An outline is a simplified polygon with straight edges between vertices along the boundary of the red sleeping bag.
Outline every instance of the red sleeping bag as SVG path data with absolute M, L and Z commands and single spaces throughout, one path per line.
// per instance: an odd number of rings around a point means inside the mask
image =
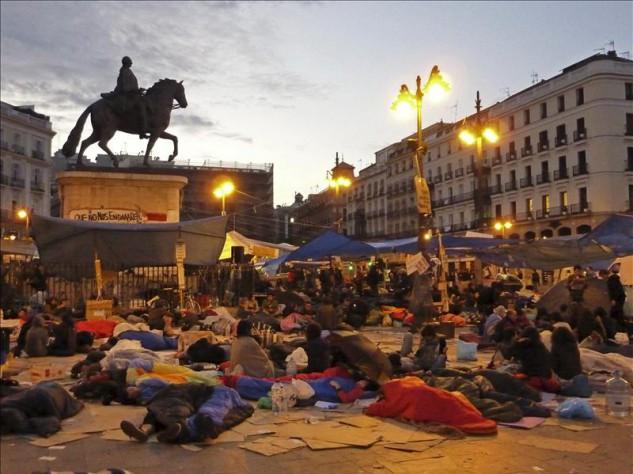
M 75 323 L 75 330 L 78 332 L 84 331 L 89 332 L 94 334 L 95 339 L 104 338 L 108 338 L 112 336 L 114 327 L 119 323 L 111 320 L 91 320 L 89 321 L 79 321 Z
M 496 422 L 485 418 L 481 414 L 461 393 L 451 392 L 428 386 L 419 378 L 410 376 L 388 382 L 381 387 L 385 398 L 370 405 L 366 411 L 366 415 L 388 418 L 398 418 L 414 422 L 435 422 L 455 427 L 468 434 L 495 434 L 497 430 Z

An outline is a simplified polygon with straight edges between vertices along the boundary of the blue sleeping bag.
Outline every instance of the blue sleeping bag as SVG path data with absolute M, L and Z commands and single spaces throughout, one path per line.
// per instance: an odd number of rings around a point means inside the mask
M 177 337 L 169 337 L 161 336 L 151 332 L 137 331 L 125 331 L 118 336 L 119 339 L 135 340 L 140 342 L 143 348 L 154 351 L 169 350 L 177 350 Z
M 355 387 L 356 383 L 353 379 L 344 377 L 322 377 L 324 378 L 309 380 L 302 380 L 309 384 L 315 392 L 315 397 L 316 401 L 322 401 L 336 403 L 340 402 L 335 389 L 330 384 L 331 380 L 339 383 L 344 392 L 351 390 Z M 248 376 L 241 376 L 238 379 L 235 387 L 240 396 L 246 399 L 253 400 L 258 400 L 259 398 L 267 396 L 274 382 Z

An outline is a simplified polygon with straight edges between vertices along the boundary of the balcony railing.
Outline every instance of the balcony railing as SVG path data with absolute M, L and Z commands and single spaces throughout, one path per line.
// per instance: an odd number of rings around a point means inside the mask
M 538 142 L 537 146 L 538 152 L 541 152 L 549 150 L 549 141 L 547 140 L 539 142 Z
M 32 150 L 31 153 L 32 158 L 42 160 L 44 160 L 44 154 L 42 151 L 38 150 Z
M 453 177 L 453 173 L 452 171 L 448 171 L 444 173 L 444 179 L 447 180 L 452 179 Z
M 510 151 L 506 153 L 506 162 L 508 162 L 513 161 L 517 159 L 517 156 L 516 151 Z M 494 161 L 493 164 L 494 166 Z
M 442 176 L 440 175 L 436 176 L 435 176 L 433 181 L 434 183 L 438 183 L 442 182 Z
M 560 168 L 562 169 L 555 170 L 554 173 L 554 180 L 568 179 L 569 177 L 567 168 Z
M 0 141 L 0 148 L 6 150 L 10 150 L 10 147 L 8 142 L 4 141 Z
M 532 146 L 521 147 L 521 156 L 524 157 L 529 156 L 533 154 L 533 151 Z
M 30 183 L 30 187 L 31 191 L 35 191 L 44 192 L 45 190 L 43 183 L 42 183 L 38 181 L 31 181 Z
M 471 164 L 467 165 L 466 170 L 466 174 L 472 174 L 473 172 L 473 166 L 474 165 Z
M 633 136 L 633 126 L 626 126 L 625 129 L 625 135 L 628 136 Z
M 457 177 L 462 177 L 464 174 L 464 169 L 462 168 L 458 168 L 454 170 L 454 175 L 457 179 Z
M 1 181 L 0 181 L 2 185 L 9 185 L 10 180 L 8 176 L 4 175 L 1 175 Z
M 547 173 L 544 173 L 537 175 L 536 182 L 537 185 L 550 182 L 550 177 L 549 172 L 545 172 Z
M 571 215 L 572 214 L 578 214 L 587 213 L 591 211 L 591 206 L 589 202 L 585 202 L 583 203 L 573 204 L 569 206 Z
M 517 190 L 517 185 L 516 181 L 512 181 L 512 182 L 505 183 L 505 190 L 506 192 L 510 191 L 514 191 Z
M 586 127 L 585 129 L 581 129 L 573 131 L 573 138 L 575 142 L 577 142 L 583 140 L 587 138 L 587 132 Z
M 534 185 L 533 181 L 532 176 L 528 176 L 530 177 L 521 178 L 520 181 L 520 187 L 522 188 L 529 187 Z
M 25 180 L 22 178 L 12 177 L 10 182 L 11 186 L 12 186 L 20 188 L 24 188 L 25 186 Z
M 500 184 L 495 184 L 490 187 L 490 194 L 497 194 L 502 192 L 502 185 Z
M 558 147 L 567 145 L 567 136 L 566 134 L 564 135 L 556 136 L 555 141 L 555 146 Z
M 516 222 L 520 222 L 525 221 L 534 220 L 534 212 L 532 211 L 527 211 L 523 213 L 517 213 L 515 220 Z
M 18 144 L 13 144 L 12 146 L 12 150 L 16 153 L 23 155 L 25 155 L 25 148 L 22 146 Z
M 502 157 L 498 155 L 492 158 L 492 166 L 500 165 L 502 162 Z M 508 155 L 507 153 L 506 157 Z M 509 162 L 509 159 L 508 160 Z
M 576 165 L 572 167 L 572 172 L 573 176 L 585 175 L 588 174 L 588 165 L 586 164 L 582 164 L 580 165 Z

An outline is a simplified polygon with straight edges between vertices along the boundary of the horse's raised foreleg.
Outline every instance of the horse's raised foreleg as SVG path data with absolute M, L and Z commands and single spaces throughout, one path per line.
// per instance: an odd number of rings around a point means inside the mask
M 83 155 L 86 149 L 91 145 L 97 142 L 99 138 L 94 131 L 91 135 L 82 141 L 79 151 L 77 155 L 76 167 L 83 167 Z
M 143 161 L 144 166 L 149 166 L 149 156 L 153 147 L 155 143 L 158 138 L 158 135 L 156 135 L 152 134 L 149 138 L 148 143 L 146 150 L 146 152 L 144 158 L 144 163 Z
M 101 139 L 98 144 L 101 149 L 105 151 L 112 160 L 113 162 L 114 167 L 118 168 L 119 164 L 118 157 L 111 151 L 107 145 L 109 139 L 112 137 L 113 133 L 110 137 L 104 138 Z
M 159 137 L 159 138 L 172 140 L 174 148 L 173 149 L 173 153 L 169 156 L 168 161 L 173 161 L 178 154 L 178 139 L 176 136 L 166 132 L 162 132 Z

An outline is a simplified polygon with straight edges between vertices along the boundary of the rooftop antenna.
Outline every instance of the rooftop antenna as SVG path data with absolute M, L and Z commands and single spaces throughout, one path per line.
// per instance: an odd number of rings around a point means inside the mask
M 457 122 L 458 106 L 458 101 L 456 101 L 454 105 L 448 108 L 453 109 L 453 117 L 454 115 L 453 123 Z
M 531 82 L 532 84 L 536 84 L 538 81 L 538 73 L 534 71 L 531 74 Z
M 603 55 L 605 52 L 605 48 L 603 47 L 601 48 L 594 49 L 594 52 L 601 52 Z
M 608 42 L 607 41 L 606 45 L 610 45 L 610 49 L 608 50 L 612 51 L 615 51 L 615 44 L 614 40 L 612 40 Z
M 505 93 L 507 99 L 508 98 L 509 98 L 511 94 L 510 93 L 510 89 L 509 87 L 505 87 L 501 89 L 500 90 Z

